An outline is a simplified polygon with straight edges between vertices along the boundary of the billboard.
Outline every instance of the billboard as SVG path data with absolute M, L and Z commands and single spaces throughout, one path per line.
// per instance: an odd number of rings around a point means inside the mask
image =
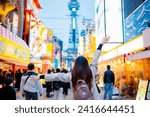
M 104 15 L 104 0 L 96 0 L 95 5 L 95 19 L 96 33 L 97 40 L 96 44 L 98 45 L 100 40 L 98 39 L 102 39 L 105 35 L 105 28 L 104 24 L 105 26 Z
M 134 12 L 129 15 L 124 21 L 124 38 L 125 42 L 131 39 L 132 39 L 137 36 L 142 34 L 143 31 L 148 27 L 149 27 L 150 21 L 150 0 L 148 0 L 144 2 L 137 8 L 136 7 L 136 11 L 135 9 Z
M 48 32 L 47 31 L 46 27 L 43 27 L 45 26 L 38 24 L 40 25 L 34 25 L 34 23 L 35 23 L 33 19 L 34 19 L 33 16 L 31 20 L 30 31 L 30 41 L 29 45 L 31 53 L 31 58 L 37 59 L 39 60 L 41 58 L 42 54 L 46 54 L 48 38 L 47 37 Z
M 25 48 L 15 43 L 4 37 L 0 36 L 0 56 L 4 57 L 9 58 L 12 60 L 16 60 L 24 63 L 28 63 L 30 59 L 30 54 L 29 50 L 28 50 Z
M 109 35 L 111 37 L 110 42 L 104 45 L 103 50 L 104 51 L 109 51 L 119 45 L 123 42 L 122 19 L 121 2 L 120 0 L 112 0 L 114 1 L 106 0 L 96 0 L 95 5 L 95 16 L 96 32 L 96 43 L 97 47 L 98 45 L 101 41 L 101 40 L 105 35 Z M 114 4 L 116 5 L 111 5 Z
M 111 37 L 111 42 L 117 43 L 118 42 L 123 42 L 123 37 L 122 22 L 122 17 L 121 4 L 121 0 L 105 0 L 105 4 L 106 16 L 106 34 L 110 35 Z M 114 4 L 116 5 L 111 5 Z
M 125 19 L 131 14 L 144 2 L 146 1 L 144 0 L 136 0 L 136 2 L 132 0 L 123 0 L 124 10 L 123 8 L 124 15 L 124 19 Z

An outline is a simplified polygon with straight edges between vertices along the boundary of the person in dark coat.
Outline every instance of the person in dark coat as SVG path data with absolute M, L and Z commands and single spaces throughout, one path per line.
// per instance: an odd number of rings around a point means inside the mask
M 17 89 L 17 91 L 20 91 L 20 86 L 22 74 L 20 69 L 18 69 L 18 71 L 15 76 L 16 80 L 16 82 L 15 86 Z
M 62 83 L 62 81 L 54 81 L 53 84 L 53 89 L 56 91 L 58 91 Z M 56 70 L 56 73 L 60 73 L 60 69 L 58 67 Z
M 104 88 L 104 95 L 103 99 L 106 99 L 108 92 L 109 94 L 109 100 L 112 100 L 113 90 L 115 80 L 115 76 L 113 72 L 113 71 L 110 70 L 110 65 L 107 65 L 107 71 L 105 71 L 104 76 L 104 85 L 105 83 Z
M 13 83 L 13 79 L 9 77 L 8 77 L 4 79 L 4 85 L 0 90 L 0 100 L 16 100 L 16 93 L 12 86 L 9 85 L 12 83 Z
M 3 84 L 3 76 L 2 69 L 0 69 L 0 86 L 4 85 Z
M 68 95 L 68 90 L 70 87 L 70 83 L 69 82 L 65 83 L 67 82 L 63 82 L 63 93 L 64 95 Z M 68 71 L 64 69 L 60 72 L 64 73 L 68 73 Z

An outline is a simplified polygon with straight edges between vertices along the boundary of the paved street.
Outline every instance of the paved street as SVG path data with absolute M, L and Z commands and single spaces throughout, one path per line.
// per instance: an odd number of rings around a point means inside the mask
M 50 96 L 48 99 L 46 96 L 46 90 L 44 87 L 44 92 L 43 96 L 40 97 L 40 100 L 70 100 L 73 98 L 71 96 L 72 94 L 69 88 L 68 95 L 69 96 L 64 96 L 62 93 L 63 89 L 62 91 L 62 87 L 58 92 L 54 92 L 54 93 L 52 92 L 51 91 Z M 21 96 L 20 92 L 17 92 L 17 100 L 23 100 L 25 99 Z

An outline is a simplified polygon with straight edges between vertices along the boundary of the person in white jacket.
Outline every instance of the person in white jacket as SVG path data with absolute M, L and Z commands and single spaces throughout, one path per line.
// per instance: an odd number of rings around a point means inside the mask
M 97 49 L 95 53 L 91 64 L 89 66 L 87 59 L 85 57 L 81 56 L 78 57 L 75 61 L 75 62 L 72 72 L 68 73 L 64 74 L 66 73 L 55 73 L 47 74 L 45 75 L 45 79 L 47 82 L 50 81 L 59 81 L 68 82 L 72 85 L 71 86 L 73 93 L 75 92 L 76 88 L 75 89 L 77 81 L 80 79 L 84 80 L 89 87 L 90 91 L 91 90 L 94 100 L 96 100 L 100 99 L 98 91 L 96 85 L 95 76 L 97 72 L 98 68 L 97 66 L 103 44 L 107 43 L 107 41 L 108 41 L 110 37 L 107 36 L 103 38 Z
M 33 71 L 34 69 L 34 65 L 35 64 L 31 63 L 29 64 L 28 65 L 28 72 L 24 74 L 21 78 L 20 91 L 23 97 L 25 96 L 26 100 L 32 100 L 30 99 L 34 100 L 38 100 L 38 93 L 41 97 L 42 95 L 43 89 L 42 84 L 38 78 L 37 79 L 38 74 Z

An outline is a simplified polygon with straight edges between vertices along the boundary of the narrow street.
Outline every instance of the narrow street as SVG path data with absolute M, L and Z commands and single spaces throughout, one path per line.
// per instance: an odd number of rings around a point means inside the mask
M 68 91 L 68 95 L 66 96 L 63 95 L 62 92 L 63 89 L 61 88 L 58 92 L 56 97 L 56 91 L 55 93 L 51 92 L 50 95 L 50 97 L 48 98 L 46 97 L 46 90 L 44 87 L 44 90 L 45 94 L 44 92 L 43 96 L 40 97 L 40 100 L 72 100 L 72 93 L 70 89 Z M 136 99 L 135 95 L 134 97 L 127 96 L 121 97 L 123 96 L 113 96 L 113 100 L 134 100 Z M 26 99 L 22 97 L 20 93 L 20 92 L 15 93 L 17 94 L 17 98 L 16 96 L 17 100 L 24 100 Z M 103 93 L 105 92 L 101 91 L 100 96 L 100 100 L 103 100 Z

